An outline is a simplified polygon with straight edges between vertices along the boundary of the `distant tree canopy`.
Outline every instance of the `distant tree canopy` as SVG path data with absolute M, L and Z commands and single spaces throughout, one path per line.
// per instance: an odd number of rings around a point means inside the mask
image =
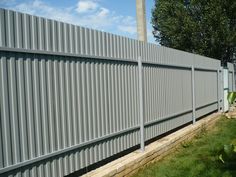
M 229 61 L 235 51 L 236 45 L 236 0 L 155 0 L 155 6 L 152 12 L 152 22 L 154 29 L 153 33 L 155 38 L 161 45 L 203 55 L 221 60 L 224 65 L 228 61 Z

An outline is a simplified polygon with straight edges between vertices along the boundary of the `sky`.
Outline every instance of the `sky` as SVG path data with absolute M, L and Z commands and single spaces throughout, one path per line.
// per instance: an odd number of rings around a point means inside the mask
M 136 0 L 0 0 L 0 7 L 14 10 L 30 14 L 48 18 L 57 20 L 78 25 L 82 26 L 112 33 L 128 37 L 135 39 L 137 38 L 136 19 Z M 154 5 L 154 0 L 146 0 L 147 27 L 148 42 L 156 43 L 154 38 L 152 34 L 151 15 L 151 10 Z

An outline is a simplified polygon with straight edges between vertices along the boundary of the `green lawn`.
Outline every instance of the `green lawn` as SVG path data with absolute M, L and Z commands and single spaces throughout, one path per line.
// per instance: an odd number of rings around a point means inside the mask
M 169 155 L 162 160 L 156 163 L 150 165 L 139 171 L 134 177 L 236 177 L 236 167 L 230 167 L 223 164 L 218 160 L 218 153 L 221 148 L 224 144 L 229 144 L 232 140 L 236 138 L 236 119 L 227 119 L 223 117 L 219 121 L 214 128 L 209 131 L 203 131 L 202 135 L 199 134 L 195 139 L 190 142 L 185 143 L 173 153 Z

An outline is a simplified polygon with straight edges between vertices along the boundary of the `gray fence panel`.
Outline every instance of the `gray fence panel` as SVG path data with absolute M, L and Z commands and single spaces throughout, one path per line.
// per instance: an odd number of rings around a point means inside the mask
M 234 90 L 233 87 L 233 72 L 229 71 L 229 91 L 233 91 Z
M 33 176 L 46 177 L 57 176 L 61 177 L 105 159 L 136 145 L 140 144 L 140 131 L 138 57 L 142 58 L 145 141 L 192 121 L 193 117 L 193 98 L 195 98 L 196 112 L 197 118 L 218 109 L 218 79 L 217 72 L 220 68 L 220 61 L 205 57 L 173 49 L 158 46 L 111 34 L 56 21 L 3 9 L 0 9 L 0 123 L 0 176 Z M 192 75 L 194 78 L 194 90 L 192 87 Z
M 227 63 L 228 70 L 229 72 L 229 77 L 228 75 L 229 79 L 229 91 L 234 91 L 235 90 L 235 86 L 234 71 L 234 65 L 231 63 Z
M 195 73 L 196 90 L 196 106 L 199 107 L 203 106 L 210 103 L 218 101 L 217 100 L 217 87 L 218 89 L 217 82 L 217 71 L 205 71 L 197 70 Z
M 137 60 L 138 56 L 137 49 L 138 42 L 133 39 L 129 39 L 124 37 L 115 35 L 105 32 L 101 32 L 94 30 L 86 28 L 60 22 L 39 17 L 32 16 L 27 14 L 16 12 L 9 10 L 1 9 L 0 20 L 1 24 L 0 31 L 0 47 L 19 48 L 52 52 L 70 53 L 73 54 L 88 55 L 105 57 L 120 58 L 130 59 Z
M 154 44 L 146 44 L 142 42 L 140 42 L 140 56 L 141 54 L 143 60 L 145 61 L 162 64 L 177 65 L 186 66 L 188 67 L 193 65 L 194 67 L 199 68 L 212 69 L 214 70 L 219 67 L 219 61 L 214 59 L 198 55 L 193 54 L 178 50 L 160 46 L 158 46 Z
M 196 109 L 197 107 L 196 116 L 198 117 L 202 116 L 208 112 L 215 111 L 213 110 L 217 109 L 218 103 L 218 88 L 217 71 L 197 70 L 195 73 L 195 83 L 196 90 L 195 88 L 196 96 Z
M 82 144 L 116 133 L 118 133 L 117 137 L 109 141 L 104 141 L 101 146 L 98 142 L 97 147 L 81 148 L 83 149 L 85 160 L 81 163 L 84 167 L 111 156 L 119 152 L 139 144 L 138 127 L 139 123 L 138 114 L 138 101 L 137 90 L 138 84 L 136 64 L 125 64 L 121 62 L 98 61 L 94 60 L 87 60 L 69 57 L 60 57 L 40 55 L 13 53 L 1 52 L 1 111 L 1 115 L 3 144 L 1 144 L 3 151 L 1 162 L 3 168 L 36 158 Z M 63 159 L 70 162 L 65 162 L 64 175 L 68 174 L 74 171 L 74 154 L 69 154 Z M 95 149 L 102 148 L 98 154 Z M 121 132 L 127 130 L 128 134 Z M 135 130 L 128 130 L 133 127 Z M 68 167 L 69 163 L 73 167 Z M 78 158 L 81 160 L 82 156 Z
M 190 122 L 192 118 L 191 109 L 192 111 L 192 105 L 191 94 L 191 70 L 187 69 L 171 68 L 146 65 L 143 70 L 144 74 L 144 99 L 145 97 L 144 106 L 144 114 L 146 129 L 146 139 L 150 139 L 156 136 L 164 133 L 186 123 Z M 182 114 L 188 114 L 185 116 L 178 116 Z

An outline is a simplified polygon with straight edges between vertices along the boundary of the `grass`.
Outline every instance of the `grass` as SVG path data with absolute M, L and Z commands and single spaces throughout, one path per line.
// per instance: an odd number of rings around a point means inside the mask
M 227 119 L 223 117 L 217 122 L 216 126 L 207 132 L 203 129 L 199 135 L 196 138 L 190 142 L 186 142 L 173 153 L 169 155 L 160 161 L 150 165 L 139 171 L 134 177 L 236 177 L 236 167 L 230 167 L 223 164 L 219 161 L 218 156 L 220 150 L 224 144 L 229 144 L 232 140 L 236 138 L 236 119 Z

